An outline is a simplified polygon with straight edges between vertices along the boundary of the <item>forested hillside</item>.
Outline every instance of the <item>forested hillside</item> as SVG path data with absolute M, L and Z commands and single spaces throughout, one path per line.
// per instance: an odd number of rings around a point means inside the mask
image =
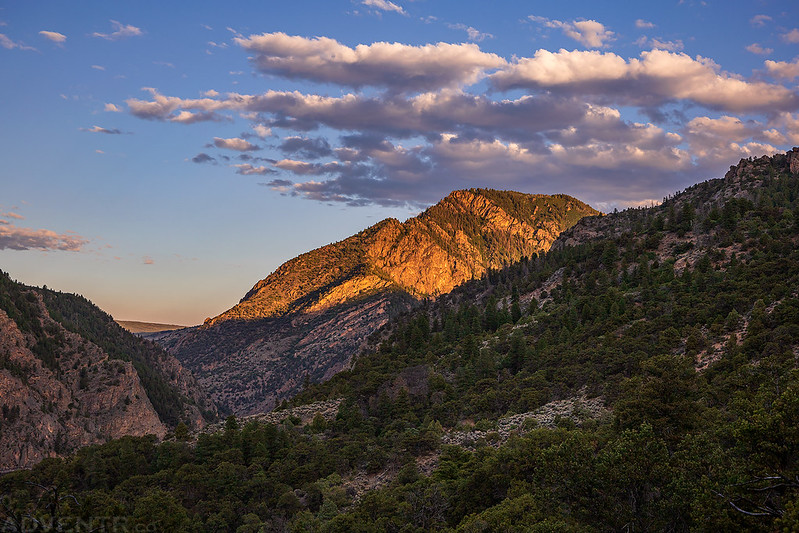
M 532 256 L 467 284 L 380 329 L 350 369 L 323 383 L 311 385 L 280 409 L 286 417 L 279 424 L 230 418 L 221 433 L 190 435 L 182 430 L 169 442 L 130 438 L 83 450 L 70 459 L 45 461 L 31 471 L 0 477 L 0 492 L 7 494 L 6 516 L 22 522 L 26 514 L 101 525 L 104 517 L 118 517 L 130 526 L 156 524 L 169 531 L 788 531 L 799 529 L 799 184 L 797 151 L 784 155 L 743 161 L 724 178 L 699 184 L 652 208 L 631 210 L 578 222 L 548 253 Z M 304 421 L 295 407 L 331 399 L 341 400 L 335 416 L 323 413 Z M 66 493 L 75 496 L 50 507 L 45 504 Z
M 0 403 L 3 409 L 0 424 L 0 470 L 29 467 L 45 457 L 70 452 L 80 447 L 127 435 L 164 434 L 182 422 L 198 428 L 214 418 L 216 409 L 192 377 L 176 359 L 151 342 L 140 339 L 125 331 L 109 316 L 83 297 L 21 285 L 0 272 Z

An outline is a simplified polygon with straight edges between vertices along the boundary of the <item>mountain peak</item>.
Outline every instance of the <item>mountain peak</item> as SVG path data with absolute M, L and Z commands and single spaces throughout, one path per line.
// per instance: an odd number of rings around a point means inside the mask
M 545 196 L 487 189 L 456 190 L 419 215 L 402 222 L 390 217 L 348 238 L 311 251 L 290 260 L 255 285 L 236 306 L 198 328 L 160 340 L 197 374 L 202 384 L 215 391 L 214 399 L 238 414 L 267 410 L 302 386 L 304 375 L 315 381 L 326 379 L 345 367 L 367 337 L 397 313 L 409 310 L 414 301 L 447 293 L 460 284 L 523 258 L 547 251 L 559 234 L 585 216 L 600 214 L 588 205 L 566 195 Z
M 552 196 L 486 189 L 466 189 L 454 191 L 418 216 L 404 222 L 388 218 L 342 241 L 319 248 L 288 261 L 252 288 L 237 306 L 213 319 L 205 325 L 213 325 L 228 320 L 247 320 L 284 315 L 296 312 L 315 312 L 380 290 L 399 289 L 418 298 L 443 294 L 463 282 L 480 276 L 489 269 L 498 268 L 522 257 L 546 251 L 559 233 L 584 216 L 600 214 L 586 204 L 566 195 Z

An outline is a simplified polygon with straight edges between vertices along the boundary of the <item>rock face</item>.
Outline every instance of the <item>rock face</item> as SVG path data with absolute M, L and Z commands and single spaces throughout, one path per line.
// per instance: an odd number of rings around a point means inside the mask
M 449 292 L 458 285 L 493 269 L 547 250 L 560 233 L 585 216 L 600 214 L 589 206 L 566 195 L 547 196 L 481 189 L 456 191 L 421 214 L 402 223 L 395 219 L 385 220 L 345 240 L 311 251 L 285 263 L 269 276 L 255 284 L 238 305 L 196 328 L 160 334 L 157 340 L 191 369 L 219 405 L 241 416 L 273 408 L 275 403 L 297 391 L 305 379 L 325 380 L 346 366 L 368 336 L 384 324 L 392 315 L 409 309 L 415 301 Z
M 45 458 L 69 453 L 80 447 L 127 435 L 142 436 L 150 433 L 163 438 L 172 422 L 160 414 L 153 402 L 165 403 L 177 398 L 176 414 L 193 427 L 202 427 L 206 421 L 198 405 L 208 412 L 216 410 L 198 390 L 193 377 L 176 359 L 149 343 L 144 347 L 157 356 L 152 358 L 123 360 L 115 356 L 116 337 L 105 333 L 93 342 L 75 331 L 87 326 L 99 333 L 106 325 L 118 329 L 121 337 L 136 345 L 144 342 L 123 331 L 106 314 L 107 322 L 97 321 L 97 316 L 79 313 L 88 306 L 101 313 L 87 301 L 73 295 L 64 295 L 15 283 L 0 272 L 0 472 L 28 467 Z M 67 308 L 74 309 L 77 314 L 66 317 Z M 55 300 L 60 306 L 47 306 Z

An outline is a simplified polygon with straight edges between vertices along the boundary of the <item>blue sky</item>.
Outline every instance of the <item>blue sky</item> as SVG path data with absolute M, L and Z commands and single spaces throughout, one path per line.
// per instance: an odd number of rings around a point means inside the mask
M 0 267 L 21 281 L 85 295 L 117 318 L 192 324 L 230 308 L 256 282 L 294 255 L 344 238 L 390 215 L 404 220 L 458 188 L 487 187 L 537 193 L 569 193 L 603 210 L 650 203 L 696 182 L 720 175 L 740 158 L 786 151 L 799 143 L 799 10 L 795 1 L 553 2 L 502 2 L 438 0 L 263 1 L 230 4 L 159 2 L 0 2 L 0 161 Z

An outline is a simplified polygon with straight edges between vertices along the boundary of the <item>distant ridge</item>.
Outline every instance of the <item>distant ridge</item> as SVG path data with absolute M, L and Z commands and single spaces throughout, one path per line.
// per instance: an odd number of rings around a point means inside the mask
M 145 333 L 154 333 L 166 331 L 171 331 L 181 329 L 188 327 L 183 325 L 167 324 L 144 322 L 137 321 L 115 320 L 115 322 L 124 328 L 134 334 Z

